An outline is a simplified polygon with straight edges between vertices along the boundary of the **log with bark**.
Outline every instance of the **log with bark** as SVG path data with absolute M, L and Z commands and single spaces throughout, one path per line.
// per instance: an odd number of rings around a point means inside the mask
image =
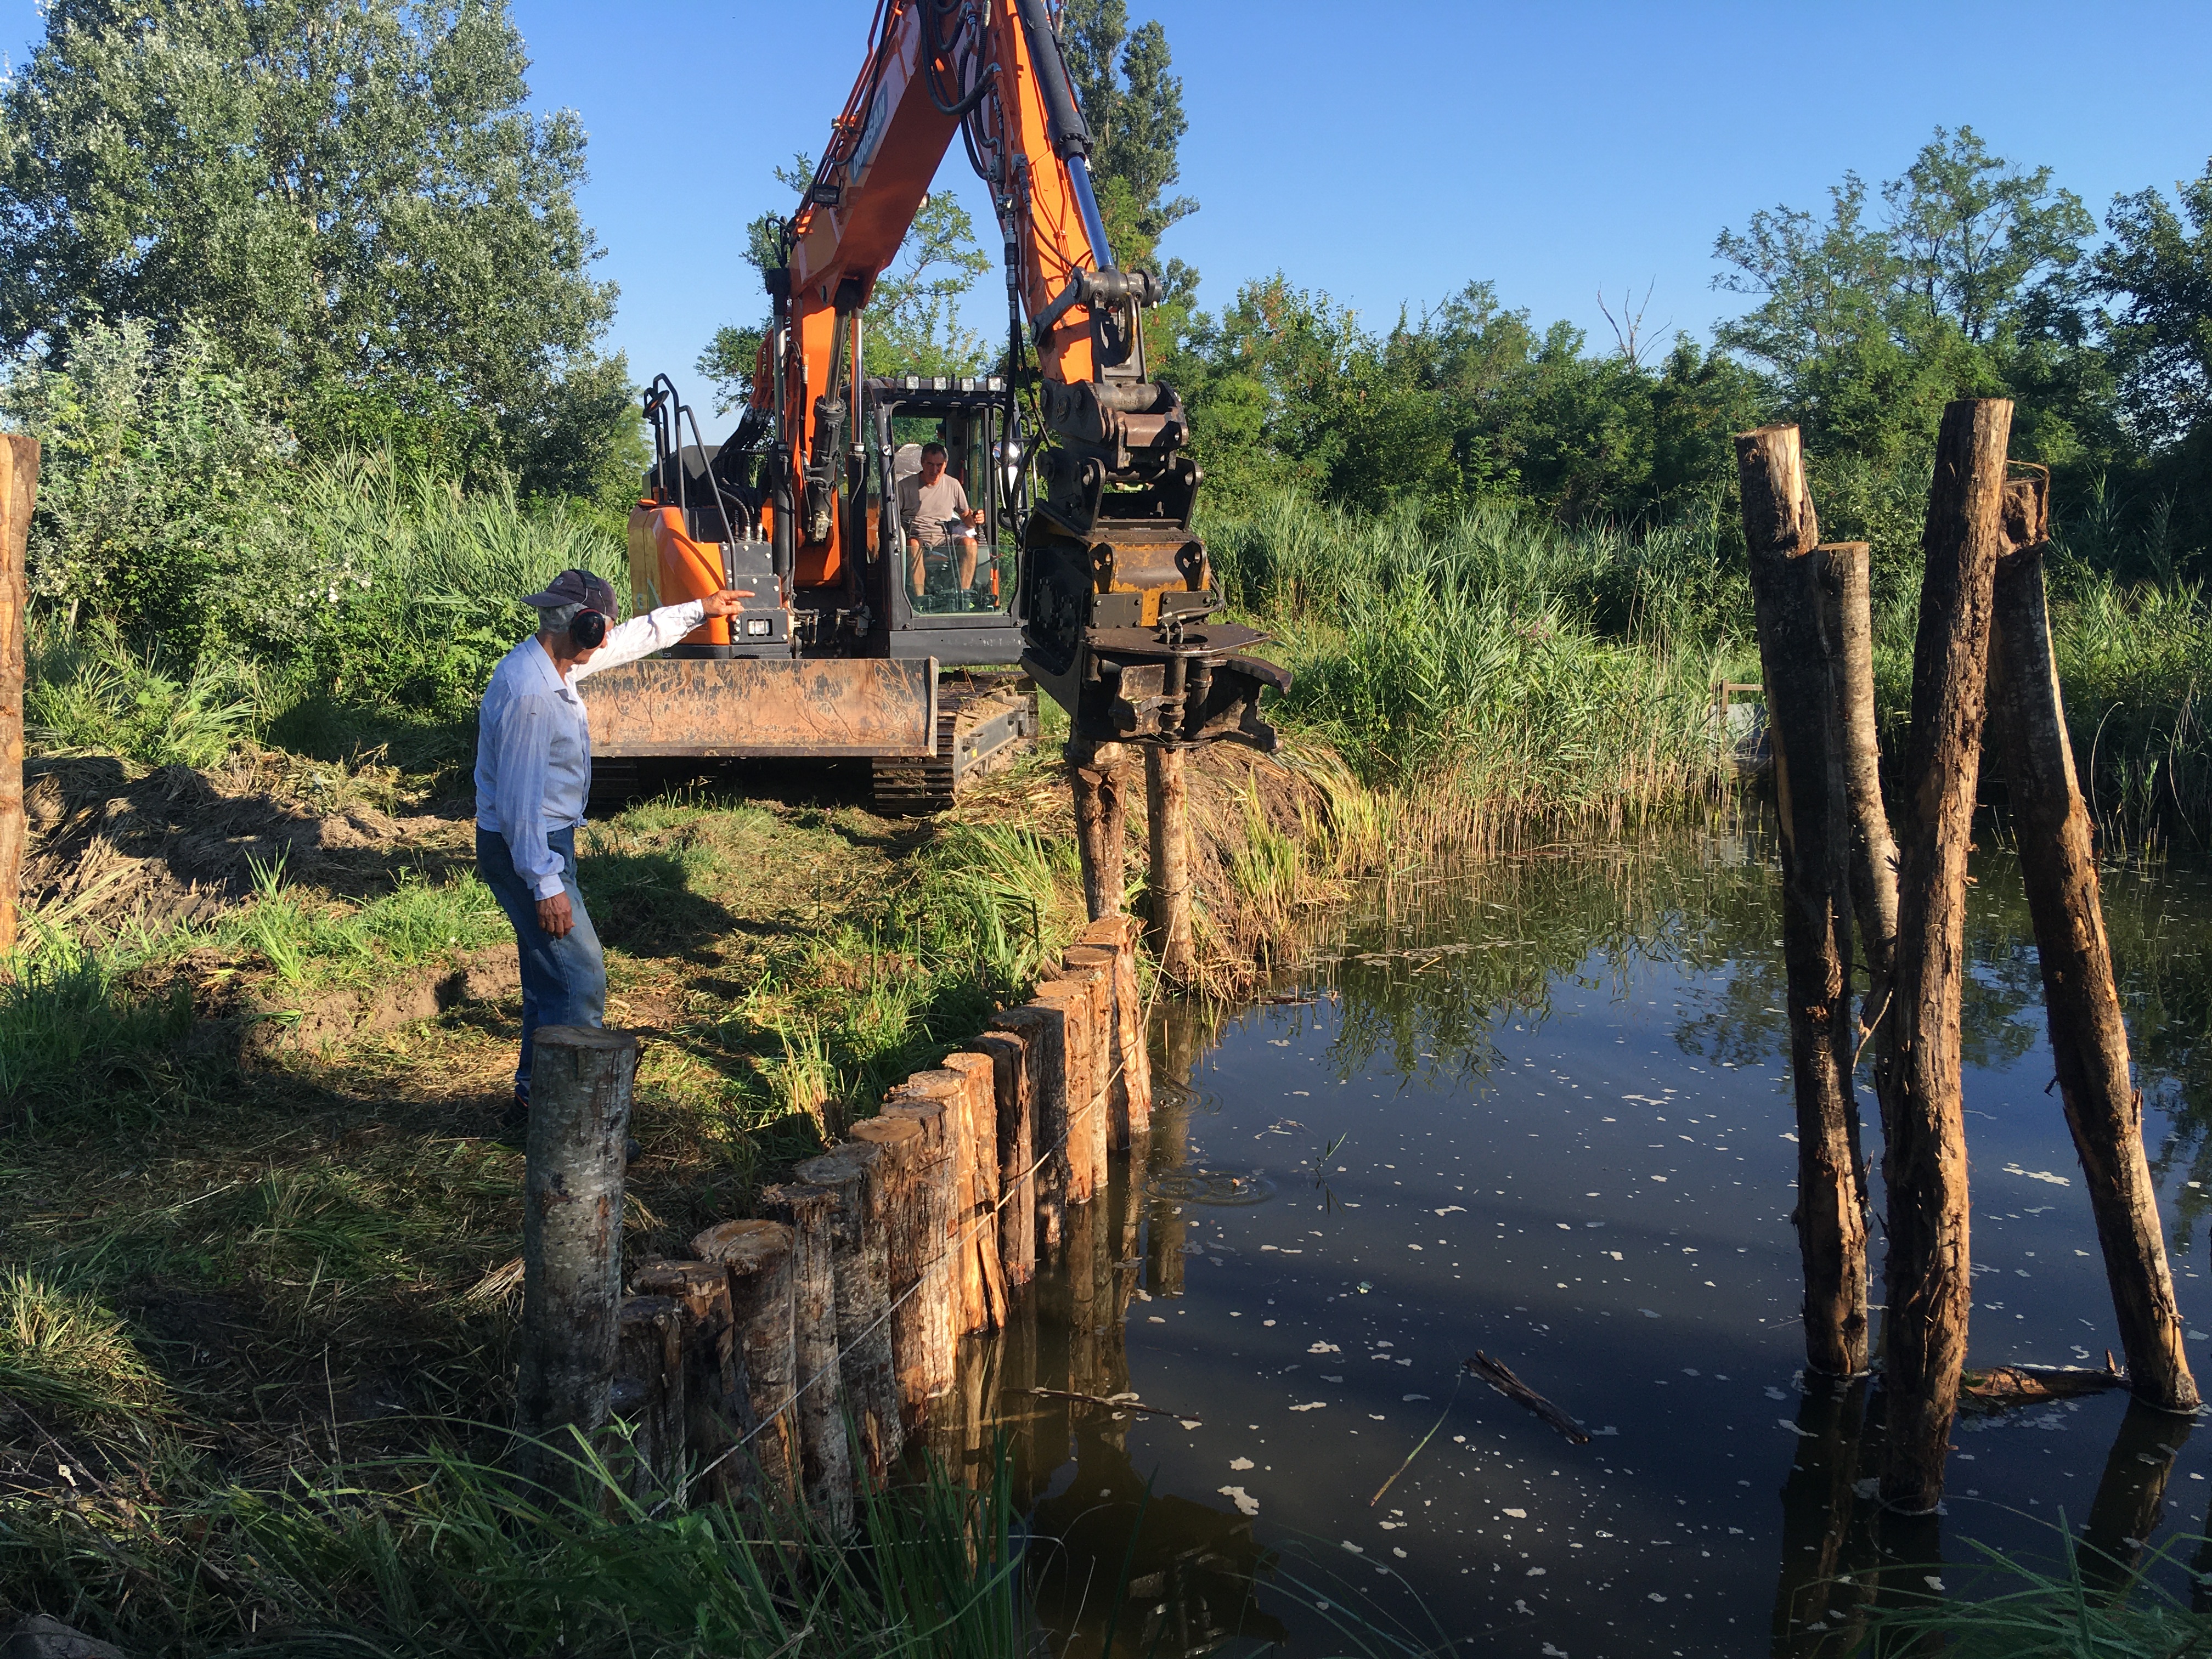
M 835 1268 L 835 1194 L 804 1182 L 764 1188 L 759 1202 L 763 1217 L 789 1227 L 793 1240 L 794 1364 L 802 1387 L 796 1408 L 800 1449 L 802 1487 L 810 1510 L 842 1536 L 854 1522 L 854 1485 L 840 1370 Z
M 767 1220 L 738 1220 L 708 1228 L 692 1239 L 690 1248 L 696 1259 L 722 1267 L 729 1280 L 733 1330 L 743 1363 L 753 1423 L 749 1449 L 769 1492 L 781 1501 L 795 1500 L 801 1489 L 800 1434 L 797 1412 L 799 1375 L 796 1360 L 792 1234 L 789 1227 Z
M 902 1154 L 878 1140 L 915 1142 L 920 1131 L 910 1124 L 872 1120 L 854 1127 L 854 1139 L 794 1168 L 794 1178 L 831 1194 L 831 1249 L 842 1396 L 863 1468 L 872 1485 L 884 1482 L 903 1443 L 889 1313 L 887 1239 Z
M 1479 1352 L 1463 1363 L 1467 1370 L 1489 1383 L 1497 1392 L 1521 1405 L 1575 1444 L 1587 1444 L 1591 1437 L 1571 1416 L 1553 1402 L 1528 1386 L 1509 1366 Z

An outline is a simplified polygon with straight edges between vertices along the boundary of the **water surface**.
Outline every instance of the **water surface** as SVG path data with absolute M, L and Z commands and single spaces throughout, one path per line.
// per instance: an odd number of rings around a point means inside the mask
M 2042 1559 L 2057 1555 L 2060 1522 L 2127 1558 L 2130 1540 L 2205 1530 L 2212 1439 L 2112 1395 L 1960 1422 L 1945 1512 L 1931 1524 L 1882 1527 L 1863 1495 L 1877 1461 L 1878 1394 L 1805 1388 L 1775 870 L 1755 837 L 1694 836 L 1638 848 L 1568 848 L 1365 890 L 1309 964 L 1211 1032 L 1178 1012 L 1158 1030 L 1153 1143 L 1072 1231 L 1066 1267 L 1043 1279 L 1019 1327 L 973 1356 L 970 1419 L 1008 1431 L 1048 1574 L 1047 1609 L 1079 1655 L 1114 1644 L 1166 1654 L 1281 1640 L 1310 1653 L 1455 1644 L 1462 1653 L 1589 1656 L 1848 1652 L 1883 1547 L 1893 1587 L 1958 1589 L 1975 1540 Z M 2034 957 L 2014 866 L 1996 850 L 1977 857 L 1966 1036 L 1976 1279 L 1972 1363 L 2097 1364 L 2118 1346 L 2081 1181 L 2054 1095 Z M 2212 1171 L 2212 892 L 2200 876 L 2160 862 L 2107 870 L 2107 902 L 2193 1355 L 2212 1352 L 2212 1304 L 2195 1239 Z M 1580 1446 L 1462 1370 L 1477 1351 L 1503 1362 L 1589 1431 Z M 1036 1388 L 1166 1408 L 1164 1417 L 1027 1392 Z M 1880 1133 L 1868 1098 L 1867 1146 L 1879 1166 Z

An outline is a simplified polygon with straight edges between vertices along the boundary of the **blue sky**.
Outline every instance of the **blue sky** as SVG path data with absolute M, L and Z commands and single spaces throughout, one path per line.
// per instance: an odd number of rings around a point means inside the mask
M 1130 0 L 1133 15 L 1162 18 L 1186 88 L 1182 188 L 1202 205 L 1165 243 L 1203 273 L 1203 301 L 1217 307 L 1243 281 L 1279 269 L 1383 322 L 1481 276 L 1542 323 L 1564 316 L 1610 343 L 1595 295 L 1652 288 L 1646 324 L 1703 333 L 1731 301 L 1710 289 L 1715 233 L 1777 202 L 1814 207 L 1847 167 L 1876 182 L 1899 173 L 1936 125 L 1971 125 L 2005 156 L 2051 166 L 2101 216 L 2113 194 L 2199 173 L 2212 154 L 2212 4 L 1486 4 Z M 623 295 L 612 340 L 640 377 L 665 369 L 693 391 L 692 365 L 713 328 L 763 309 L 757 278 L 740 257 L 745 221 L 786 199 L 769 170 L 798 148 L 817 152 L 858 68 L 872 0 L 805 0 L 800 4 L 512 0 L 532 57 L 535 100 L 578 109 L 590 133 L 592 178 L 582 201 Z M 42 28 L 27 0 L 6 0 L 11 58 L 21 63 Z M 961 190 L 982 230 L 988 207 L 956 149 L 939 177 Z M 985 281 L 976 322 L 996 331 L 997 284 Z

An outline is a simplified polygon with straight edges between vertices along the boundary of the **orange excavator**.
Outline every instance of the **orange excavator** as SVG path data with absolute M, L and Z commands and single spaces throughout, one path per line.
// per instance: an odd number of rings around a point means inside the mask
M 730 586 L 757 592 L 738 616 L 708 623 L 670 654 L 596 677 L 590 689 L 597 757 L 617 787 L 625 766 L 721 757 L 865 758 L 880 807 L 908 811 L 938 809 L 1036 733 L 1034 685 L 1068 711 L 1073 742 L 1192 745 L 1225 738 L 1272 750 L 1276 733 L 1258 712 L 1262 688 L 1287 689 L 1285 671 L 1248 653 L 1261 635 L 1208 619 L 1220 602 L 1191 514 L 1200 482 L 1182 400 L 1147 371 L 1143 313 L 1161 297 L 1154 276 L 1115 265 L 1089 174 L 1091 143 L 1048 0 L 878 0 L 865 64 L 766 276 L 772 307 L 746 409 L 730 440 L 709 446 L 665 376 L 646 393 L 655 462 L 629 525 L 633 605 L 646 609 Z M 864 311 L 957 134 L 990 191 L 1003 238 L 1010 323 L 1000 373 L 969 379 L 868 375 Z M 938 447 L 975 523 L 968 546 L 943 521 L 909 523 L 921 495 L 907 480 Z

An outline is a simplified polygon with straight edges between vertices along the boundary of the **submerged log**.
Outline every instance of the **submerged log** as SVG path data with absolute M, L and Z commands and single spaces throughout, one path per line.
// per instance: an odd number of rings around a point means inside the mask
M 1965 894 L 1984 726 L 1995 565 L 2002 549 L 2002 495 L 2012 406 L 2007 399 L 1955 401 L 1946 410 L 1940 432 L 1923 542 L 1926 562 L 1916 642 L 1905 811 L 1900 829 L 1899 902 L 1893 1009 L 1895 1055 L 1885 1115 L 1887 1228 L 1884 1447 L 1880 1493 L 1893 1510 L 1930 1513 L 1939 1502 L 1966 1343 L 1972 1291 L 1966 1153 L 1960 1085 L 1960 1012 L 1965 969 Z
M 860 1459 L 872 1484 L 881 1486 L 903 1444 L 889 1312 L 886 1240 L 900 1156 L 882 1143 L 916 1140 L 920 1131 L 911 1124 L 872 1120 L 854 1127 L 854 1139 L 795 1168 L 796 1179 L 831 1194 L 831 1249 L 842 1395 Z
M 647 1507 L 671 1501 L 680 1502 L 684 1493 L 688 1435 L 688 1376 L 685 1360 L 686 1314 L 676 1299 L 662 1295 L 633 1295 L 624 1299 L 619 1311 L 616 1364 L 610 1401 L 611 1416 L 631 1425 L 628 1456 L 614 1458 L 615 1468 L 628 1498 Z
M 2019 481 L 2007 488 L 2007 543 L 1995 580 L 1990 738 L 2002 760 L 2043 981 L 2053 1061 L 2064 1113 L 2084 1176 L 2135 1395 L 2166 1412 L 2192 1413 L 2199 1407 L 2142 1137 L 2141 1095 L 2132 1084 L 2129 1047 L 2102 912 L 2091 822 L 2076 781 L 2051 636 L 2042 564 L 2049 507 L 2039 482 Z
M 750 1425 L 750 1401 L 744 1395 L 731 1314 L 727 1276 L 721 1266 L 701 1261 L 656 1261 L 642 1266 L 633 1277 L 633 1288 L 638 1296 L 666 1297 L 682 1309 L 685 1316 L 684 1356 L 685 1440 L 689 1461 L 699 1471 L 708 1491 L 726 1502 L 743 1492 L 750 1460 L 735 1449 Z
M 2093 1395 L 2127 1385 L 2128 1375 L 2114 1364 L 2108 1352 L 2104 1369 L 2030 1365 L 2006 1365 L 1961 1372 L 1960 1407 L 1987 1416 L 2016 1407 L 2034 1406 Z
M 801 1387 L 796 1408 L 800 1450 L 802 1487 L 809 1510 L 842 1536 L 854 1522 L 854 1476 L 841 1388 L 835 1269 L 835 1195 L 819 1187 L 802 1182 L 765 1188 L 761 1194 L 762 1215 L 790 1228 L 793 1243 L 794 1362 Z
M 1196 977 L 1196 961 L 1192 914 L 1187 791 L 1184 750 L 1153 745 L 1145 747 L 1150 857 L 1149 893 L 1152 915 L 1152 934 L 1161 974 L 1173 983 L 1188 984 Z
M 1523 1382 L 1509 1366 L 1479 1352 L 1463 1363 L 1467 1370 L 1490 1384 L 1496 1391 L 1525 1407 L 1575 1445 L 1588 1443 L 1592 1437 L 1565 1411 Z
M 1784 945 L 1798 1142 L 1798 1198 L 1794 1215 L 1806 1285 L 1802 1308 L 1808 1366 L 1834 1378 L 1862 1375 L 1868 1368 L 1867 1224 L 1856 1104 L 1850 1085 L 1857 1028 L 1851 1012 L 1849 870 L 1851 816 L 1845 778 L 1844 737 L 1833 690 L 1833 659 L 1817 576 L 1817 525 L 1806 481 L 1796 427 L 1764 428 L 1735 438 L 1753 600 L 1774 754 L 1781 835 Z
M 705 1229 L 690 1242 L 696 1258 L 722 1267 L 728 1277 L 734 1333 L 743 1363 L 754 1426 L 749 1449 L 769 1492 L 781 1500 L 794 1500 L 800 1491 L 800 1457 L 796 1395 L 799 1381 L 795 1352 L 792 1232 L 788 1227 L 766 1220 L 738 1220 Z
M 1088 915 L 1093 921 L 1121 913 L 1126 884 L 1127 747 L 1118 743 L 1093 744 L 1073 741 L 1066 747 L 1077 830 L 1077 836 Z
M 1893 1047 L 1888 1013 L 1893 996 L 1898 911 L 1898 854 L 1881 790 L 1873 667 L 1869 546 L 1865 542 L 1822 544 L 1820 577 L 1827 613 L 1827 632 L 1834 645 L 1834 691 L 1851 820 L 1850 882 L 1860 945 L 1869 982 L 1861 1014 L 1861 1042 L 1871 1054 L 1877 1100 L 1886 1099 Z M 1860 1156 L 1861 1200 L 1867 1199 L 1865 1159 Z
M 517 1401 L 517 1468 L 524 1480 L 556 1495 L 574 1495 L 580 1488 L 576 1435 L 593 1436 L 606 1421 L 617 1349 L 626 1138 L 640 1045 L 629 1033 L 558 1025 L 538 1030 L 533 1059 L 532 1109 L 526 1158 L 523 1229 L 524 1290 Z

